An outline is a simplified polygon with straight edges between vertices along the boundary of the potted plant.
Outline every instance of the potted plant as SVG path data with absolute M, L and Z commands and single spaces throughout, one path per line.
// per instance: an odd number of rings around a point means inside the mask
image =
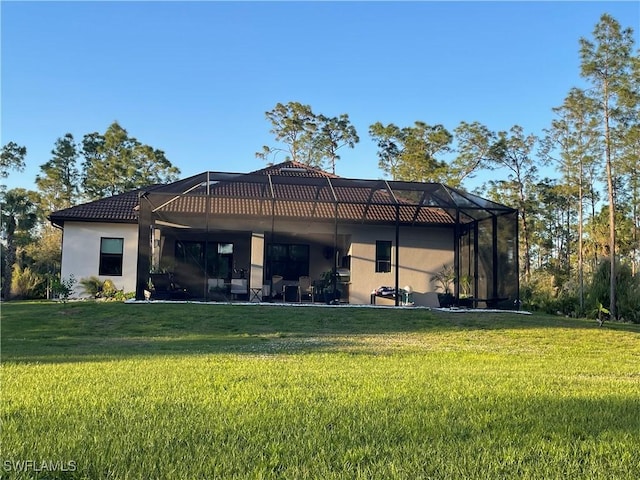
M 473 306 L 472 285 L 473 281 L 473 277 L 470 275 L 461 275 L 459 282 L 459 306 L 471 307 Z
M 449 265 L 450 266 L 443 265 L 443 269 L 438 272 L 431 277 L 431 280 L 436 282 L 436 290 L 442 290 L 442 292 L 438 294 L 438 299 L 441 307 L 451 307 L 454 303 L 454 297 L 451 291 L 451 286 L 456 278 L 453 266 Z
M 336 280 L 333 269 L 325 271 L 321 274 L 319 283 L 317 284 L 319 290 L 318 295 L 319 300 L 329 304 L 334 302 L 340 298 L 340 292 L 336 286 Z

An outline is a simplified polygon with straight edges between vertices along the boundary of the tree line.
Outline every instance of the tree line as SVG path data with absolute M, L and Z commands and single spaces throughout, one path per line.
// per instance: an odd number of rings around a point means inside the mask
M 47 222 L 47 217 L 51 212 L 68 208 L 80 202 L 95 200 L 144 186 L 177 180 L 180 172 L 167 158 L 163 151 L 141 143 L 115 121 L 103 134 L 96 132 L 86 134 L 78 143 L 70 132 L 57 139 L 49 160 L 40 166 L 40 172 L 35 178 L 36 191 L 17 188 L 7 191 L 4 185 L 0 186 L 2 218 L 2 298 L 43 296 L 59 277 L 61 257 L 61 233 Z M 0 178 L 6 178 L 11 170 L 21 171 L 25 168 L 26 147 L 10 142 L 2 147 L 0 158 Z
M 431 125 L 419 120 L 408 126 L 377 122 L 369 126 L 368 133 L 377 146 L 378 167 L 393 180 L 440 182 L 461 188 L 481 170 L 496 172 L 476 193 L 519 209 L 522 301 L 531 308 L 577 315 L 606 315 L 640 322 L 640 112 L 640 56 L 635 48 L 632 29 L 622 27 L 612 16 L 604 14 L 596 25 L 590 38 L 580 38 L 580 74 L 588 87 L 570 89 L 562 104 L 552 109 L 553 119 L 543 133 L 536 135 L 515 124 L 507 131 L 496 131 L 478 122 L 461 122 L 451 131 L 441 124 Z M 12 274 L 7 265 L 16 265 L 19 278 L 27 267 L 36 276 L 55 271 L 59 263 L 59 243 L 43 219 L 51 211 L 136 188 L 176 180 L 180 172 L 160 151 L 137 141 L 115 122 L 103 134 L 89 133 L 77 144 L 70 133 L 57 140 L 50 160 L 41 166 L 36 180 L 37 192 L 16 189 L 3 193 L 4 273 Z M 355 148 L 360 139 L 346 112 L 335 117 L 313 112 L 311 106 L 296 102 L 279 103 L 265 114 L 275 141 L 273 145 L 263 147 L 255 156 L 269 162 L 290 159 L 335 173 L 342 148 Z M 11 142 L 3 147 L 0 176 L 6 177 L 8 170 L 23 168 L 26 149 Z M 553 178 L 541 178 L 539 167 L 551 164 L 559 176 Z M 12 282 L 4 274 L 3 295 L 8 299 Z

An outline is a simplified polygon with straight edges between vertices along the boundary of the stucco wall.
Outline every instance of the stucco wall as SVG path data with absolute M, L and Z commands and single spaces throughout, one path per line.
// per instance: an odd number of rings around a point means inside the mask
M 426 292 L 436 292 L 436 285 L 430 278 L 445 265 L 452 265 L 454 260 L 453 243 L 453 228 L 433 228 L 405 227 L 400 229 L 399 276 L 399 288 L 410 285 L 414 292 L 413 297 L 416 305 L 429 305 Z M 369 304 L 372 289 L 382 286 L 395 287 L 395 275 L 396 269 L 395 260 L 396 244 L 394 227 L 361 227 L 352 231 L 351 256 L 351 280 L 349 302 L 355 304 Z M 375 273 L 375 249 L 377 240 L 392 241 L 392 266 L 390 272 Z
M 130 224 L 120 224 L 73 222 L 65 222 L 63 236 L 63 243 L 61 272 L 62 278 L 68 278 L 72 273 L 77 281 L 88 277 L 95 276 L 103 280 L 108 278 L 113 281 L 117 288 L 129 292 L 135 291 L 136 281 L 138 237 L 138 226 Z M 123 253 L 123 276 L 99 276 L 100 242 L 101 237 L 124 238 Z M 73 297 L 82 297 L 82 289 L 76 285 Z

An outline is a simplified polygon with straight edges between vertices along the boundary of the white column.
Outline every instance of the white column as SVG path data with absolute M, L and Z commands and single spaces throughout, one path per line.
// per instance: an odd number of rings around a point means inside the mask
M 252 232 L 251 243 L 251 264 L 249 276 L 250 283 L 248 287 L 255 289 L 262 289 L 263 283 L 264 261 L 264 250 L 265 246 L 264 239 L 264 232 Z M 251 296 L 250 294 L 251 301 L 257 301 Z M 265 292 L 261 292 L 260 297 L 265 294 Z

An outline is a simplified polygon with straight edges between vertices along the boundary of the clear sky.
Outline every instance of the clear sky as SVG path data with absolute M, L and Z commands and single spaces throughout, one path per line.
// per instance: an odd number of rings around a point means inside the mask
M 462 121 L 479 121 L 493 130 L 505 130 L 518 123 L 528 133 L 540 134 L 553 118 L 552 107 L 560 105 L 571 87 L 584 85 L 579 74 L 579 37 L 589 37 L 603 12 L 611 14 L 625 27 L 632 27 L 639 47 L 640 2 L 160 2 L 15 2 L 1 1 L 1 144 L 13 141 L 28 148 L 27 167 L 23 173 L 12 173 L 4 183 L 10 187 L 33 188 L 39 166 L 50 159 L 55 140 L 70 131 L 79 142 L 85 133 L 103 132 L 115 120 L 141 142 L 162 149 L 184 177 L 208 170 L 246 172 L 265 167 L 265 162 L 254 157 L 264 144 L 275 145 L 265 113 L 279 102 L 297 101 L 312 106 L 314 112 L 332 116 L 347 112 L 361 139 L 354 149 L 343 149 L 336 173 L 350 178 L 383 178 L 377 166 L 376 146 L 367 133 L 370 125 L 378 121 L 404 127 L 419 120 L 453 129 Z

